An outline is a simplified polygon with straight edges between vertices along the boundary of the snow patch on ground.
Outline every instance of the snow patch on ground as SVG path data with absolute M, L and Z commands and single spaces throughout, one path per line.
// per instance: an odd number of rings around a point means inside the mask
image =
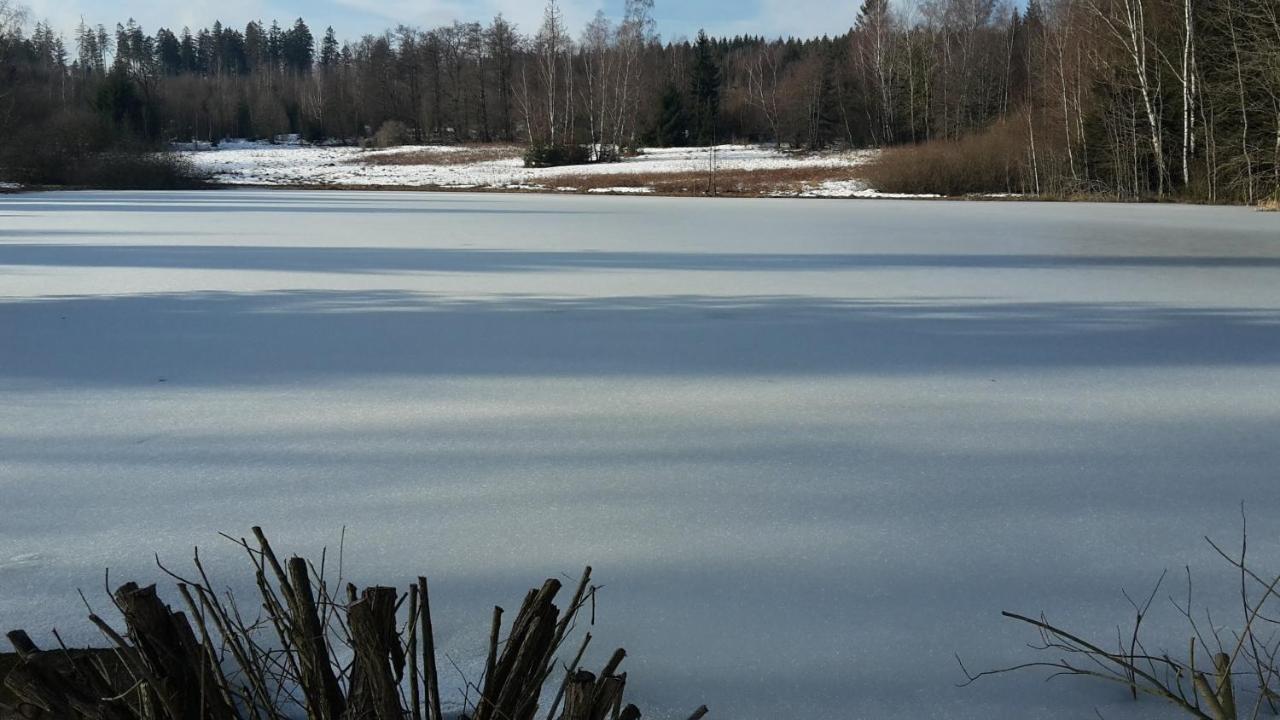
M 412 146 L 373 151 L 352 147 L 321 147 L 228 140 L 215 148 L 202 148 L 183 151 L 198 169 L 210 173 L 216 182 L 240 185 L 259 185 L 359 187 L 364 186 L 542 190 L 558 178 L 584 176 L 618 176 L 618 184 L 605 192 L 645 192 L 639 184 L 627 184 L 628 176 L 708 171 L 711 160 L 708 148 L 662 148 L 645 150 L 642 155 L 625 158 L 620 162 L 553 168 L 525 168 L 520 157 L 463 164 L 427 165 L 379 165 L 360 162 L 370 157 L 429 151 L 436 153 L 465 151 L 466 146 Z M 716 147 L 716 166 L 720 171 L 763 170 L 798 168 L 853 168 L 867 161 L 874 153 L 866 151 L 808 154 L 793 154 L 766 147 L 743 145 L 727 145 Z
M 783 198 L 793 197 L 804 198 L 856 198 L 879 199 L 932 199 L 942 197 L 938 195 L 928 194 L 885 193 L 867 187 L 864 182 L 854 179 L 848 180 L 829 180 L 815 185 L 811 184 L 793 191 L 779 190 L 772 193 L 770 197 Z
M 851 197 L 874 199 L 935 199 L 943 196 L 934 194 L 887 193 L 878 191 L 870 188 L 864 188 L 853 192 L 846 196 Z
M 597 194 L 649 194 L 653 192 L 653 189 L 649 187 L 623 186 L 617 187 L 594 188 L 587 191 L 588 193 Z

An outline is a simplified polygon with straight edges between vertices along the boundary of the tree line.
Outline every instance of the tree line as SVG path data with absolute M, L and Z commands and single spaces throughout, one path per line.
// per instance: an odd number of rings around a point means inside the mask
M 652 0 L 627 0 L 620 19 L 598 13 L 583 29 L 568 28 L 556 0 L 549 1 L 539 28 L 520 29 L 502 17 L 425 29 L 404 26 L 345 42 L 329 27 L 317 39 L 304 21 L 147 32 L 132 21 L 108 28 L 81 26 L 68 42 L 43 23 L 28 27 L 12 0 L 0 2 L 0 131 L 13 143 L 34 132 L 40 142 L 74 144 L 109 138 L 152 143 L 297 134 L 312 142 L 357 142 L 396 122 L 412 142 L 522 142 L 541 146 L 586 148 L 590 160 L 607 160 L 638 146 L 758 142 L 801 148 L 939 146 L 982 155 L 988 165 L 996 162 L 1005 189 L 1042 194 L 1253 202 L 1276 194 L 1280 181 L 1280 4 L 1273 0 L 1031 0 L 1023 9 L 1005 0 L 866 0 L 838 33 L 820 38 L 708 37 L 663 41 L 656 32 Z

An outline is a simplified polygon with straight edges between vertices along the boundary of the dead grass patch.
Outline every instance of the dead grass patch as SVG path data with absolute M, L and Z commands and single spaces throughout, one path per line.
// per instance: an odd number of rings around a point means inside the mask
M 1258 210 L 1265 212 L 1280 212 L 1280 197 L 1277 197 L 1261 201 L 1258 205 Z
M 421 148 L 399 152 L 384 152 L 363 155 L 351 161 L 353 163 L 380 166 L 440 166 L 463 165 L 518 158 L 522 157 L 524 149 L 514 145 L 469 145 L 458 148 Z
M 827 181 L 848 180 L 855 178 L 852 168 L 810 167 L 793 168 L 721 170 L 715 174 L 716 192 L 721 195 L 751 197 L 797 194 Z M 680 172 L 563 174 L 540 178 L 538 182 L 551 189 L 572 189 L 584 192 L 614 188 L 649 188 L 652 193 L 659 195 L 691 196 L 708 194 L 709 174 L 704 171 L 678 171 Z

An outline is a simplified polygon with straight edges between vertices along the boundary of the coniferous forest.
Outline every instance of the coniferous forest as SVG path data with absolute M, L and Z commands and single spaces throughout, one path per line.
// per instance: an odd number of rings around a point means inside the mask
M 66 38 L 9 0 L 0 0 L 0 167 L 18 180 L 70 183 L 101 154 L 178 142 L 299 135 L 308 142 L 357 143 L 379 136 L 417 143 L 511 141 L 548 149 L 578 148 L 583 161 L 608 160 L 637 147 L 755 141 L 816 150 L 835 146 L 892 148 L 874 170 L 885 183 L 915 190 L 1014 191 L 1043 195 L 1254 203 L 1274 197 L 1280 184 L 1280 5 L 1274 0 L 1031 0 L 1026 6 L 995 0 L 913 0 L 904 6 L 868 0 L 821 38 L 711 37 L 663 39 L 653 19 L 653 0 L 628 0 L 621 18 L 599 14 L 583 28 L 568 27 L 555 0 L 547 5 L 541 27 L 518 28 L 501 17 L 428 29 L 400 26 L 377 35 L 346 39 L 341 29 L 230 18 L 206 28 L 143 28 L 133 22 L 80 27 Z

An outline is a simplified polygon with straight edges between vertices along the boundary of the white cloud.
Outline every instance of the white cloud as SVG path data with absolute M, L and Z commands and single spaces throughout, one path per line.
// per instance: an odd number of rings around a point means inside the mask
M 721 23 L 708 25 L 706 29 L 709 34 L 731 36 L 739 34 L 806 38 L 841 34 L 853 26 L 861 2 L 856 0 L 758 0 L 754 16 L 726 20 Z
M 267 7 L 261 0 L 185 0 L 181 3 L 174 3 L 169 0 L 132 0 L 110 4 L 85 0 L 24 0 L 30 8 L 33 20 L 47 20 L 56 28 L 68 33 L 78 25 L 81 19 L 90 25 L 102 24 L 112 27 L 118 22 L 123 23 L 131 17 L 149 31 L 162 27 L 179 28 L 184 26 L 203 27 L 220 18 L 230 22 L 239 22 L 262 17 Z
M 150 32 L 159 27 L 208 27 L 216 19 L 238 27 L 251 20 L 280 20 L 283 24 L 302 14 L 316 31 L 331 23 L 345 40 L 391 28 L 399 24 L 428 28 L 458 20 L 487 22 L 500 12 L 525 34 L 535 33 L 543 19 L 544 0 L 325 0 L 302 3 L 297 0 L 185 0 L 179 3 L 164 0 L 24 0 L 31 9 L 32 20 L 46 20 L 61 31 L 70 35 L 82 17 L 91 24 L 101 23 L 111 27 L 132 17 Z M 860 0 L 756 0 L 738 3 L 726 2 L 726 11 L 705 22 L 706 30 L 714 35 L 753 34 L 806 37 L 844 32 L 854 21 Z M 624 0 L 559 0 L 568 29 L 575 38 L 598 9 L 617 15 Z M 667 39 L 692 36 L 697 28 L 659 26 L 658 31 Z M 680 8 L 679 0 L 658 0 L 658 16 L 663 16 L 663 6 Z
M 517 24 L 522 33 L 533 34 L 541 25 L 544 13 L 545 3 L 534 0 L 486 0 L 485 4 L 491 16 L 500 12 L 509 20 Z M 572 36 L 576 37 L 579 32 L 604 4 L 598 0 L 561 0 L 560 4 L 566 24 Z
M 499 14 L 517 25 L 522 33 L 534 33 L 542 21 L 545 4 L 538 0 L 430 0 L 426 2 L 419 0 L 334 0 L 337 4 L 362 15 L 375 17 L 389 27 L 400 24 L 427 28 L 451 23 L 455 20 L 487 22 Z M 573 34 L 586 23 L 602 5 L 601 0 L 561 0 L 560 4 L 567 25 Z
M 413 0 L 336 0 L 336 4 L 356 13 L 362 20 L 371 16 L 379 19 L 388 27 L 402 24 L 413 26 L 432 26 L 451 22 L 456 19 L 461 20 L 469 19 L 470 9 L 463 3 L 446 0 L 431 0 L 424 2 Z

